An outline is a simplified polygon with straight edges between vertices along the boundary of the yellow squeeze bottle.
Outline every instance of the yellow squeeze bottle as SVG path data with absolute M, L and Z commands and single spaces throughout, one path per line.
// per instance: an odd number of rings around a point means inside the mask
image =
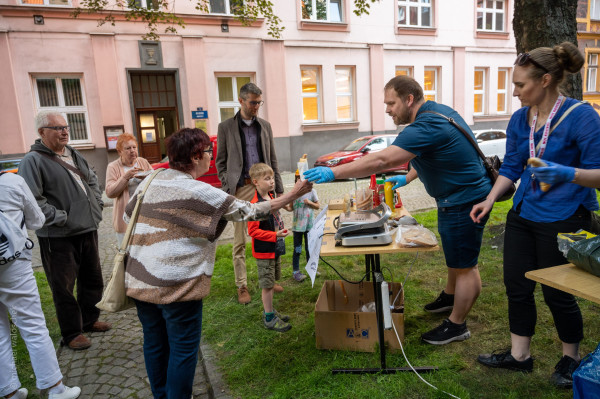
M 389 206 L 392 211 L 393 212 L 395 208 L 394 203 L 394 196 L 392 188 L 394 183 L 390 182 L 385 182 L 384 187 L 385 203 Z

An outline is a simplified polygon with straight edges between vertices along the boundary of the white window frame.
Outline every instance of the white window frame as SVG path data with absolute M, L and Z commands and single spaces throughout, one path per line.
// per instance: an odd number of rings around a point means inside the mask
M 496 108 L 498 114 L 508 114 L 509 112 L 508 108 L 509 88 L 508 90 L 510 75 L 510 68 L 498 68 L 498 81 L 499 79 L 500 73 L 505 73 L 505 84 L 503 88 L 498 87 L 497 91 L 497 95 L 504 94 L 504 111 L 499 110 L 499 103 Z
M 210 2 L 209 0 L 208 5 L 210 12 L 210 14 L 223 15 L 233 15 L 233 13 L 231 11 L 231 5 L 230 0 L 220 0 L 224 3 L 225 13 L 221 13 L 213 12 L 210 6 Z
M 598 61 L 598 53 L 588 53 L 586 69 L 586 88 L 587 92 L 597 92 L 597 83 Z
M 250 80 L 250 82 L 254 82 L 254 77 L 249 74 L 238 73 L 240 74 L 219 74 L 215 75 L 215 86 L 216 90 L 217 106 L 218 116 L 219 122 L 222 122 L 221 117 L 221 108 L 234 108 L 234 115 L 238 113 L 241 106 L 238 100 L 239 96 L 239 92 L 240 88 L 237 87 L 237 78 L 244 77 L 248 77 Z M 233 99 L 230 101 L 220 101 L 219 95 L 218 78 L 227 78 L 231 79 L 232 83 L 232 87 Z
M 482 26 L 480 29 L 476 24 L 477 31 L 488 32 L 506 32 L 507 26 L 506 20 L 507 4 L 507 0 L 493 0 L 492 8 L 487 8 L 486 6 L 487 0 L 482 0 L 483 7 L 477 7 L 477 18 L 481 12 L 482 16 Z M 486 14 L 492 14 L 492 29 L 486 29 Z M 496 29 L 497 14 L 502 14 L 502 29 Z M 503 7 L 500 11 L 494 7 L 497 2 L 502 2 Z
M 439 76 L 439 67 L 425 67 L 424 70 L 424 74 L 428 71 L 433 71 L 434 73 L 434 89 L 432 90 L 425 90 L 424 87 L 424 83 L 423 86 L 423 93 L 424 97 L 433 95 L 434 97 L 433 101 L 438 102 L 438 98 Z M 425 79 L 423 75 L 423 84 Z
M 411 66 L 396 66 L 395 71 L 395 76 L 401 76 L 397 73 L 400 71 L 406 71 L 406 75 L 405 76 L 413 77 L 414 73 L 414 68 Z
M 350 91 L 346 92 L 338 91 L 337 84 L 335 89 L 336 95 L 336 115 L 337 121 L 341 122 L 354 121 L 354 87 L 355 87 L 354 80 L 355 77 L 354 68 L 350 66 L 335 66 L 336 74 L 338 70 L 347 70 L 349 73 L 349 86 Z M 350 118 L 340 118 L 337 112 L 338 103 L 337 101 L 339 97 L 349 97 L 350 111 Z
M 414 1 L 406 0 L 397 0 L 397 4 L 398 20 L 400 17 L 400 7 L 404 5 L 406 12 L 406 23 L 402 25 L 399 21 L 395 21 L 399 27 L 414 28 L 433 28 L 434 23 L 433 8 L 433 0 L 418 0 Z M 409 24 L 410 7 L 418 8 L 417 17 L 417 24 L 413 25 Z M 430 18 L 430 25 L 423 25 L 421 20 L 422 16 L 422 12 L 423 8 L 429 8 Z
M 590 20 L 600 20 L 600 0 L 591 0 L 590 3 Z
M 136 2 L 140 4 L 139 7 L 140 8 L 144 8 L 150 10 L 158 10 L 160 7 L 155 8 L 151 6 L 148 6 L 148 3 L 152 4 L 152 0 L 135 0 Z
M 300 66 L 301 76 L 302 78 L 302 70 L 316 70 L 316 86 L 317 88 L 316 93 L 304 93 L 302 90 L 302 83 L 300 89 L 301 87 L 302 108 L 303 106 L 303 98 L 317 98 L 317 103 L 318 119 L 314 120 L 305 120 L 303 115 L 302 120 L 304 124 L 311 123 L 317 123 L 322 121 L 322 108 L 321 85 L 321 68 L 318 66 Z M 304 116 L 304 108 L 303 111 Z
M 69 135 L 69 144 L 78 144 L 91 143 L 91 134 L 89 116 L 87 105 L 85 87 L 83 77 L 82 75 L 51 75 L 37 74 L 32 76 L 32 81 L 35 99 L 36 113 L 42 111 L 55 111 L 62 114 L 68 122 L 67 113 L 83 113 L 85 116 L 85 122 L 87 138 L 82 140 L 73 140 L 71 135 Z M 37 84 L 37 79 L 46 79 L 44 80 L 54 79 L 56 83 L 57 95 L 59 105 L 54 107 L 42 107 L 40 104 L 40 99 Z M 62 79 L 78 79 L 80 82 L 81 93 L 83 105 L 79 106 L 66 106 L 62 84 Z
M 26 6 L 41 6 L 60 7 L 72 7 L 72 0 L 68 0 L 68 4 L 50 4 L 50 0 L 43 0 L 43 4 L 32 4 L 24 3 L 23 0 L 20 0 L 20 4 Z
M 326 19 L 322 20 L 317 19 L 317 8 L 316 6 L 317 0 L 305 0 L 311 3 L 312 12 L 309 19 L 302 18 L 302 20 L 306 21 L 334 23 L 345 23 L 345 18 L 344 9 L 346 0 L 339 0 L 340 10 L 339 9 L 340 21 L 331 21 L 330 16 L 330 9 L 332 0 L 323 0 L 327 2 L 326 13 Z M 299 0 L 301 3 L 301 7 L 304 2 L 303 0 Z M 336 0 L 335 3 L 339 3 Z
M 487 68 L 474 67 L 474 72 L 482 72 L 483 76 L 482 77 L 482 89 L 475 89 L 475 80 L 474 78 L 473 91 L 473 100 L 475 106 L 475 95 L 481 95 L 481 111 L 477 112 L 473 107 L 473 115 L 486 115 L 487 107 L 486 95 L 487 81 Z

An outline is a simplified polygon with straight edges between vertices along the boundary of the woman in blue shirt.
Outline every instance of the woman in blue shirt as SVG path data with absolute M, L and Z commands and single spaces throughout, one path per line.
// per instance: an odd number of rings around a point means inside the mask
M 513 74 L 514 96 L 519 97 L 523 107 L 513 114 L 507 129 L 506 153 L 499 177 L 485 201 L 474 206 L 471 213 L 472 220 L 478 221 L 491 211 L 495 201 L 517 180 L 522 180 L 513 200 L 513 207 L 507 215 L 504 248 L 504 282 L 508 299 L 511 350 L 480 355 L 477 360 L 486 366 L 531 372 L 534 366 L 530 351 L 531 338 L 534 334 L 537 315 L 534 297 L 535 282 L 524 277 L 527 271 L 568 263 L 557 247 L 557 233 L 562 232 L 574 232 L 580 229 L 588 229 L 591 224 L 591 211 L 599 209 L 594 190 L 569 182 L 556 183 L 543 192 L 526 161 L 533 157 L 582 169 L 600 168 L 600 118 L 591 106 L 560 94 L 559 87 L 566 73 L 577 73 L 585 61 L 575 45 L 565 42 L 552 48 L 538 48 L 517 57 Z M 550 379 L 559 387 L 572 387 L 572 373 L 580 362 L 579 343 L 583 337 L 583 320 L 577 303 L 573 295 L 542 285 L 544 299 L 552 313 L 562 347 L 563 355 Z

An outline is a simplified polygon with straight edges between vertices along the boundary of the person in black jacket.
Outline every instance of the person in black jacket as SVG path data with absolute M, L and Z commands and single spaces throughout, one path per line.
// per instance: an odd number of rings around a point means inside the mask
M 98 248 L 97 230 L 102 217 L 103 202 L 96 175 L 81 154 L 68 145 L 70 129 L 61 113 L 47 111 L 37 114 L 36 125 L 40 138 L 36 140 L 21 162 L 18 173 L 27 183 L 45 216 L 44 226 L 36 231 L 40 246 L 42 262 L 52 293 L 62 337 L 62 344 L 74 350 L 88 349 L 92 342 L 83 335 L 84 331 L 104 332 L 110 329 L 110 323 L 98 321 L 99 311 L 95 305 L 102 297 L 103 283 Z M 77 298 L 72 294 L 77 283 Z

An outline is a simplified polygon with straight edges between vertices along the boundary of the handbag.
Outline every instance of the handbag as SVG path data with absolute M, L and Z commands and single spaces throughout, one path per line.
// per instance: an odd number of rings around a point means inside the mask
M 160 168 L 150 175 L 144 188 L 138 195 L 137 201 L 122 241 L 113 261 L 113 268 L 111 276 L 107 284 L 100 301 L 96 305 L 97 309 L 110 312 L 117 312 L 131 308 L 135 305 L 134 301 L 126 295 L 125 280 L 125 266 L 127 261 L 129 245 L 145 193 L 154 177 L 164 169 Z
M 452 118 L 446 116 L 438 112 L 432 111 L 423 111 L 423 113 L 430 113 L 438 115 L 444 118 L 460 131 L 469 141 L 473 146 L 482 160 L 488 176 L 493 184 L 494 185 L 499 175 L 499 170 L 502 163 L 497 155 L 486 157 L 481 150 L 473 137 L 469 134 Z M 516 191 L 516 186 L 514 183 L 505 191 L 503 195 L 496 200 L 496 202 L 500 202 L 508 200 L 513 196 Z

